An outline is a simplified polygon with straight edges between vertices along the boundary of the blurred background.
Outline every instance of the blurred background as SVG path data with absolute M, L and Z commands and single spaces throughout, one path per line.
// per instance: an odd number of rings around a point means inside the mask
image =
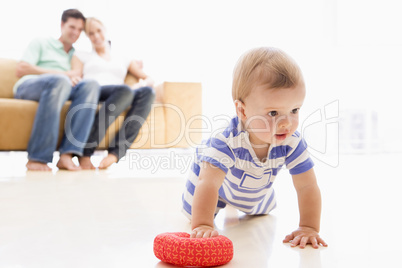
M 0 1 L 0 57 L 19 59 L 31 39 L 40 36 L 60 37 L 60 14 L 67 8 L 78 8 L 86 17 L 95 16 L 104 22 L 114 53 L 125 53 L 129 57 L 143 60 L 145 71 L 153 77 L 157 83 L 165 81 L 190 82 L 201 82 L 203 87 L 203 112 L 213 128 L 224 122 L 225 117 L 235 115 L 231 97 L 232 70 L 239 56 L 248 49 L 258 46 L 274 46 L 283 49 L 298 62 L 304 74 L 307 87 L 307 97 L 301 113 L 300 130 L 308 141 L 313 156 L 332 166 L 337 166 L 340 153 L 348 154 L 397 153 L 402 151 L 402 142 L 398 135 L 402 129 L 397 111 L 400 101 L 402 62 L 402 19 L 399 0 L 280 0 L 251 0 L 247 1 L 211 0 L 198 1 L 186 0 L 109 1 L 103 0 L 72 0 L 61 3 L 49 0 L 25 1 Z M 91 50 L 90 43 L 83 32 L 75 47 L 79 50 Z

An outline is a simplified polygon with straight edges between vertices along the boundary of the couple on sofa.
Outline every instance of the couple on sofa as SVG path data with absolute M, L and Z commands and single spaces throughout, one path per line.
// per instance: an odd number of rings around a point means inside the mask
M 121 129 L 116 135 L 114 142 L 109 145 L 108 154 L 100 163 L 99 168 L 106 168 L 120 160 L 134 141 L 142 125 L 150 112 L 155 96 L 153 88 L 153 81 L 143 71 L 140 63 L 114 57 L 110 50 L 110 45 L 105 38 L 105 29 L 102 23 L 94 18 L 85 18 L 81 12 L 75 9 L 68 9 L 63 12 L 61 22 L 61 34 L 59 39 L 49 38 L 35 39 L 30 43 L 17 67 L 17 76 L 20 77 L 14 87 L 15 98 L 35 101 L 39 103 L 27 150 L 28 154 L 27 168 L 30 170 L 51 171 L 47 163 L 52 162 L 53 154 L 57 147 L 61 108 L 68 99 L 72 101 L 66 118 L 64 135 L 59 148 L 60 156 L 57 167 L 61 169 L 71 170 L 94 169 L 90 157 L 104 136 L 107 128 L 120 114 L 131 106 L 126 115 L 124 123 Z M 78 39 L 83 29 L 92 43 L 93 49 L 91 53 L 75 53 L 73 45 Z M 143 79 L 142 83 L 131 88 L 123 83 L 128 71 L 139 79 Z M 76 166 L 72 160 L 73 156 L 78 156 L 80 166 Z M 104 102 L 100 109 L 96 113 L 98 101 Z

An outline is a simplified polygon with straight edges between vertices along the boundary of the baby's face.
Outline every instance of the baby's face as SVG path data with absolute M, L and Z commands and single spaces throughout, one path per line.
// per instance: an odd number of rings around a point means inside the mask
M 295 132 L 298 126 L 299 120 L 299 110 L 304 102 L 305 94 L 305 87 L 303 83 L 293 88 L 269 89 L 263 86 L 261 86 L 254 88 L 244 101 L 244 111 L 245 117 L 243 121 L 247 130 L 250 135 L 250 140 L 253 147 L 258 147 L 265 146 L 268 144 L 280 144 Z

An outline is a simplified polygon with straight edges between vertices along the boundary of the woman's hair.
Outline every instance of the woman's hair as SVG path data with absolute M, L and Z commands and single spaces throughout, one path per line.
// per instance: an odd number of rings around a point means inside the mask
M 290 88 L 294 87 L 304 82 L 301 71 L 299 67 L 294 60 L 285 53 L 279 49 L 271 47 L 261 47 L 249 50 L 240 57 L 234 69 L 233 75 L 232 92 L 233 100 L 239 100 L 244 102 L 244 100 L 250 93 L 253 88 L 257 86 L 265 86 L 269 89 Z
M 84 31 L 87 35 L 88 37 L 89 31 L 90 23 L 94 21 L 98 23 L 104 28 L 105 28 L 104 24 L 98 19 L 94 17 L 89 17 L 88 19 L 87 17 L 85 24 Z M 111 47 L 111 41 L 109 40 L 107 40 L 109 47 Z
M 87 35 L 88 35 L 89 27 L 90 27 L 90 23 L 93 21 L 97 22 L 101 25 L 103 26 L 101 27 L 105 27 L 103 23 L 98 19 L 94 17 L 88 17 L 86 20 L 84 30 Z

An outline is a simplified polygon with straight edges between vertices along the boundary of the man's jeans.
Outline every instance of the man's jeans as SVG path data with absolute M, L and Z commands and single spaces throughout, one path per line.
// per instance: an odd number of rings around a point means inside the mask
M 73 88 L 70 80 L 67 76 L 63 75 L 44 74 L 26 81 L 19 86 L 16 93 L 15 98 L 20 99 L 38 101 L 39 103 L 35 118 L 27 151 L 29 160 L 45 163 L 52 161 L 53 153 L 57 148 L 60 120 L 60 113 L 63 106 L 67 100 L 71 100 L 72 102 L 66 117 L 65 126 L 65 132 L 61 143 L 59 149 L 60 154 L 70 153 L 81 156 L 89 134 L 94 118 L 99 97 L 99 84 L 93 80 L 83 80 Z
M 114 140 L 109 145 L 108 152 L 113 154 L 120 160 L 126 153 L 137 136 L 141 127 L 150 113 L 151 107 L 155 97 L 154 90 L 150 87 L 144 87 L 133 90 L 128 85 L 111 85 L 109 86 L 101 86 L 100 93 L 100 101 L 104 103 L 96 115 L 94 123 L 88 141 L 87 145 L 83 152 L 84 156 L 91 156 L 100 142 L 104 138 L 107 129 L 116 119 L 121 113 L 131 106 L 127 113 L 122 127 L 116 135 Z

